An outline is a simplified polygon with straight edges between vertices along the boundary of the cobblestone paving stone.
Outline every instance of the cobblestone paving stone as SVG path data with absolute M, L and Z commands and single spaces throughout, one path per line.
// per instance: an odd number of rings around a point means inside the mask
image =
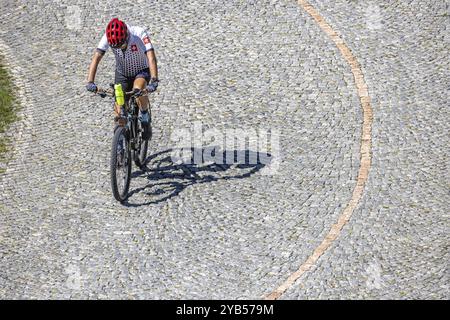
M 358 170 L 361 111 L 350 69 L 334 46 L 295 1 L 136 1 L 120 7 L 110 0 L 97 4 L 80 1 L 36 1 L 32 3 L 6 0 L 0 16 L 5 22 L 0 32 L 0 39 L 7 45 L 24 83 L 25 125 L 6 173 L 0 177 L 0 298 L 261 298 L 295 270 L 321 241 L 350 198 Z M 364 23 L 362 3 L 338 1 L 332 4 L 313 3 L 340 33 L 361 62 L 374 100 L 374 162 L 363 202 L 337 242 L 319 261 L 317 267 L 286 293 L 285 298 L 372 297 L 449 297 L 445 271 L 448 240 L 448 185 L 446 120 L 446 42 L 435 41 L 448 23 L 438 3 L 428 6 L 417 22 L 425 29 L 415 28 L 409 23 L 417 18 L 407 6 L 389 8 L 381 5 L 386 22 L 381 29 L 365 33 L 363 28 L 354 29 L 354 23 Z M 136 170 L 127 207 L 113 201 L 109 183 L 109 151 L 112 135 L 111 104 L 84 92 L 86 70 L 100 34 L 113 14 L 132 24 L 149 26 L 160 66 L 161 87 L 152 99 L 154 132 L 149 173 Z M 277 175 L 262 175 L 260 168 L 202 166 L 198 168 L 174 167 L 168 158 L 171 132 L 188 126 L 199 120 L 208 128 L 280 128 L 281 165 Z M 113 77 L 113 58 L 110 52 L 102 62 L 96 82 L 107 85 Z M 74 5 L 81 9 L 81 29 L 67 28 L 67 14 Z M 404 33 L 408 50 L 390 38 Z M 421 47 L 408 36 L 414 29 L 423 40 Z M 38 38 L 36 30 L 45 31 Z

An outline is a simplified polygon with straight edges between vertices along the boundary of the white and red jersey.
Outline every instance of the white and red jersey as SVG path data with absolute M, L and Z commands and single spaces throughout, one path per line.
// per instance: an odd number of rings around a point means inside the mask
M 129 34 L 128 45 L 125 51 L 123 51 L 119 48 L 117 49 L 111 48 L 115 56 L 116 62 L 116 71 L 127 77 L 133 77 L 141 71 L 149 68 L 146 52 L 153 49 L 148 33 L 146 29 L 138 26 L 127 26 Z M 105 53 L 108 49 L 110 47 L 107 40 L 106 31 L 98 45 L 97 49 L 103 53 Z

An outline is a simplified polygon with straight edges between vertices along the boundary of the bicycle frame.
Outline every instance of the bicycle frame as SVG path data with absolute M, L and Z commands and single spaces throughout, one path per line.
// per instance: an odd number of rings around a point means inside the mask
M 137 96 L 136 96 L 134 91 L 130 91 L 125 93 L 126 96 L 129 96 L 129 100 L 125 102 L 125 105 L 121 107 L 121 115 L 119 115 L 127 120 L 125 126 L 129 135 L 128 140 L 129 139 L 132 150 L 136 151 L 138 145 L 136 140 L 139 136 L 138 127 L 138 116 L 139 108 L 136 101 Z M 97 93 L 102 97 L 110 96 L 114 98 L 114 91 L 105 89 L 99 88 Z M 144 95 L 148 94 L 146 91 Z
M 136 98 L 131 96 L 130 99 L 126 104 L 126 105 L 121 108 L 121 113 L 124 112 L 124 115 L 127 121 L 125 126 L 127 129 L 128 134 L 130 134 L 129 138 L 130 144 L 132 150 L 136 150 L 137 143 L 136 138 L 137 140 L 139 135 L 138 128 L 138 111 L 139 109 L 137 105 Z

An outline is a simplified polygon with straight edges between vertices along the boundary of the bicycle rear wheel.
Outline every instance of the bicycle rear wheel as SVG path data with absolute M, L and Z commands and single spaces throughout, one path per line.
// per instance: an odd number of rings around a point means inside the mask
M 141 124 L 139 120 L 138 122 L 140 135 L 139 138 L 140 142 L 139 144 L 139 148 L 135 151 L 134 156 L 134 160 L 136 165 L 140 168 L 145 164 L 145 161 L 147 156 L 148 146 L 149 140 L 144 140 L 142 137 L 143 129 Z M 149 125 L 149 129 L 151 133 L 151 125 Z
M 131 178 L 131 168 L 132 164 L 130 146 L 127 137 L 127 132 L 125 127 L 118 127 L 115 132 L 112 145 L 110 165 L 111 183 L 113 194 L 116 200 L 122 202 L 127 199 Z

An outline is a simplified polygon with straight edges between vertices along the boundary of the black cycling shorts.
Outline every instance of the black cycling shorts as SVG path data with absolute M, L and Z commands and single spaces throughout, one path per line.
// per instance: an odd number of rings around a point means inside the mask
M 116 70 L 115 73 L 115 78 L 114 82 L 115 84 L 119 84 L 120 83 L 124 92 L 128 92 L 132 90 L 134 81 L 137 78 L 144 78 L 147 82 L 147 84 L 150 80 L 150 75 L 148 67 L 147 69 L 142 70 L 135 75 L 137 76 L 132 77 L 128 77 L 121 74 Z

